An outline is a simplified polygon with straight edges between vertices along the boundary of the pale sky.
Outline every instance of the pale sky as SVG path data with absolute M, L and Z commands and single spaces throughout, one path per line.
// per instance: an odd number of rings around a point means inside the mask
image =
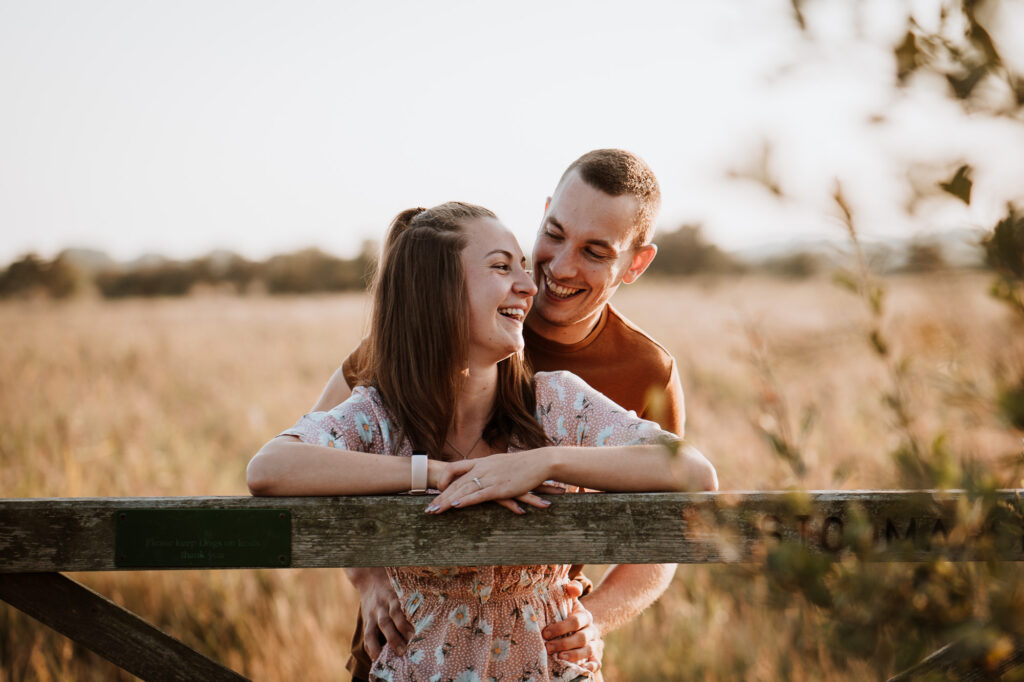
M 352 2 L 0 0 L 0 264 L 30 250 L 49 258 L 68 245 L 99 248 L 122 260 L 153 252 L 181 258 L 226 248 L 254 258 L 313 245 L 348 256 L 367 238 L 379 238 L 398 210 L 455 199 L 479 203 L 496 211 L 529 251 L 547 197 L 567 163 L 589 149 L 614 145 L 644 156 L 660 179 L 664 198 L 660 227 L 700 221 L 713 241 L 732 249 L 796 239 L 838 236 L 829 198 L 836 178 L 841 179 L 867 236 L 896 235 L 994 224 L 1010 199 L 1024 197 L 1024 153 L 1024 124 L 964 115 L 936 79 L 920 78 L 906 92 L 894 92 L 891 48 L 904 32 L 906 11 L 934 3 L 838 0 L 805 3 L 813 40 L 797 31 L 788 0 L 713 2 Z M 942 198 L 925 204 L 914 219 L 906 216 L 908 158 L 950 165 L 961 159 L 977 163 L 975 201 L 969 209 Z M 764 140 L 774 145 L 769 159 L 787 198 L 780 200 L 752 181 L 727 176 L 753 167 Z M 1011 38 L 1024 34 L 1020 0 L 1007 3 L 998 29 Z

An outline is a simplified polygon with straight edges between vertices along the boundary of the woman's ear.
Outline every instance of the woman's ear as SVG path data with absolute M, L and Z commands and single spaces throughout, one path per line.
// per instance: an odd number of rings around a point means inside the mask
M 646 244 L 635 249 L 633 255 L 631 263 L 623 275 L 622 280 L 624 283 L 631 284 L 644 272 L 653 260 L 657 252 L 657 245 L 653 244 Z

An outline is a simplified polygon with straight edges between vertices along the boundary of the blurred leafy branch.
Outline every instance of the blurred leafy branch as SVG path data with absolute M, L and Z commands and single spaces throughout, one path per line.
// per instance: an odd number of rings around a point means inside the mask
M 845 551 L 831 559 L 795 543 L 781 543 L 766 553 L 762 567 L 778 606 L 787 608 L 796 600 L 806 603 L 807 625 L 825 645 L 821 647 L 839 668 L 849 657 L 867 661 L 882 677 L 902 668 L 907 671 L 893 679 L 941 679 L 993 677 L 1024 659 L 1024 578 L 1016 565 L 993 560 L 971 563 L 956 563 L 951 555 L 916 564 L 871 564 L 871 529 L 853 516 L 845 531 Z M 832 197 L 853 249 L 853 267 L 835 274 L 835 282 L 860 298 L 870 315 L 865 338 L 876 357 L 886 365 L 889 385 L 881 393 L 898 443 L 890 453 L 901 485 L 913 488 L 963 487 L 968 493 L 947 536 L 951 553 L 959 543 L 970 542 L 983 554 L 994 549 L 985 545 L 981 531 L 993 523 L 1004 524 L 1020 537 L 1024 524 L 1021 505 L 1000 505 L 992 494 L 1002 480 L 1019 480 L 1024 451 L 1002 471 L 994 472 L 972 460 L 958 461 L 942 432 L 927 437 L 916 424 L 912 390 L 912 349 L 895 350 L 885 331 L 886 289 L 869 267 L 858 234 L 853 212 L 838 181 Z M 893 50 L 896 87 L 904 87 L 916 71 L 929 70 L 946 78 L 951 94 L 969 110 L 981 109 L 1016 120 L 1024 105 L 1024 80 L 1007 65 L 980 19 L 982 6 L 991 11 L 997 3 L 964 0 L 940 5 L 938 22 L 919 22 L 912 13 L 907 17 L 907 30 Z M 1024 322 L 1024 214 L 1010 204 L 1006 215 L 982 240 L 987 264 L 996 276 L 990 292 Z M 761 403 L 779 417 L 765 433 L 775 454 L 799 471 L 799 442 L 774 398 Z M 1024 375 L 1001 390 L 993 400 L 1010 425 L 1024 430 Z M 938 187 L 969 206 L 973 187 L 972 167 L 966 163 Z M 765 385 L 774 386 L 774 376 L 755 342 L 754 366 Z M 803 0 L 791 0 L 795 20 L 801 31 L 810 32 Z M 979 88 L 985 82 L 1002 85 L 1009 98 L 992 97 L 993 87 Z M 944 643 L 943 648 L 921 661 L 929 651 Z M 922 29 L 922 24 L 938 26 L 932 33 Z
M 773 603 L 781 609 L 802 601 L 801 615 L 836 667 L 853 658 L 869 663 L 882 678 L 896 670 L 906 670 L 898 679 L 946 679 L 1002 673 L 1024 659 L 1024 622 L 1018 617 L 1024 606 L 1024 579 L 1016 565 L 996 560 L 997 547 L 984 533 L 998 523 L 1019 539 L 1024 531 L 1024 506 L 999 503 L 994 494 L 1004 478 L 971 460 L 957 461 L 943 432 L 927 438 L 915 424 L 910 356 L 912 348 L 898 354 L 885 333 L 886 288 L 872 273 L 862 250 L 852 210 L 837 182 L 833 197 L 854 252 L 853 268 L 836 275 L 836 282 L 860 298 L 870 314 L 865 336 L 872 351 L 888 370 L 889 386 L 883 389 L 883 402 L 892 417 L 890 427 L 899 439 L 890 455 L 896 467 L 900 485 L 910 488 L 964 488 L 969 494 L 959 505 L 939 557 L 915 564 L 877 564 L 870 559 L 877 539 L 863 514 L 852 508 L 843 531 L 843 552 L 830 558 L 799 543 L 782 542 L 766 551 L 761 568 L 767 578 Z M 785 428 L 774 427 L 769 433 L 775 454 L 795 468 L 794 461 L 801 464 L 795 436 Z M 974 563 L 957 562 L 956 555 L 967 543 L 986 560 Z M 769 365 L 755 354 L 755 368 L 767 384 L 775 382 Z M 784 426 L 786 410 L 774 407 Z M 1013 466 L 1015 476 L 1020 476 L 1020 457 Z M 1004 219 L 997 228 L 1018 223 Z
M 996 114 L 1015 117 L 1024 109 L 1024 80 L 1004 58 L 1001 50 L 985 25 L 986 20 L 993 21 L 1002 5 L 998 0 L 947 0 L 943 2 L 915 4 L 906 18 L 906 28 L 898 43 L 892 47 L 895 82 L 898 87 L 905 87 L 917 72 L 928 71 L 941 76 L 948 83 L 951 95 L 970 108 L 982 109 Z M 805 11 L 810 4 L 807 0 L 791 0 L 794 21 L 803 33 L 812 37 L 813 31 Z M 926 13 L 925 21 L 918 18 Z

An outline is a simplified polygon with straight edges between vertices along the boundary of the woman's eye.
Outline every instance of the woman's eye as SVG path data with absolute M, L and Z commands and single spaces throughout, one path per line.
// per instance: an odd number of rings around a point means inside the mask
M 495 264 L 493 267 L 500 270 L 504 272 L 509 272 L 511 269 L 509 265 L 507 264 Z

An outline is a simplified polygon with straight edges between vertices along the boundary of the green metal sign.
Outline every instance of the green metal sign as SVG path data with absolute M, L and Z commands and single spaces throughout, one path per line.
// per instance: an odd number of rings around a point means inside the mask
M 227 568 L 282 567 L 291 565 L 291 511 L 283 509 L 118 509 L 115 513 L 115 566 L 125 568 Z

